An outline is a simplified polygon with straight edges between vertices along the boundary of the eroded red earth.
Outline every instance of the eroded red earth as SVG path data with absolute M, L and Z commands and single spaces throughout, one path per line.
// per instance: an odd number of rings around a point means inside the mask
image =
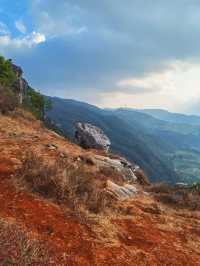
M 24 191 L 18 191 L 14 185 L 12 175 L 20 163 L 24 153 L 30 148 L 34 149 L 49 160 L 56 159 L 58 151 L 51 151 L 46 149 L 45 144 L 54 143 L 59 147 L 59 151 L 66 152 L 74 157 L 84 152 L 78 147 L 44 129 L 36 122 L 28 122 L 26 118 L 0 116 L 0 135 L 0 224 L 6 224 L 0 232 L 0 265 L 14 265 L 5 263 L 23 256 L 19 242 L 19 235 L 18 231 L 23 233 L 28 241 L 39 240 L 42 244 L 42 248 L 48 251 L 45 258 L 35 256 L 34 262 L 30 265 L 95 265 L 123 265 L 128 266 L 181 265 L 200 265 L 200 213 L 186 210 L 176 210 L 158 203 L 149 195 L 141 193 L 132 200 L 116 204 L 116 208 L 121 210 L 120 214 L 111 213 L 108 217 L 100 216 L 94 217 L 94 221 L 85 221 L 75 216 L 65 207 L 57 205 L 50 201 Z

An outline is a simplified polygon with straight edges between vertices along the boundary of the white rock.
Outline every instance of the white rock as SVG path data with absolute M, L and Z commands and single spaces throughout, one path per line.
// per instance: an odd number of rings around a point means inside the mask
M 111 143 L 108 137 L 104 134 L 102 130 L 95 126 L 87 123 L 77 123 L 76 128 L 75 135 L 75 139 L 78 144 L 84 148 L 91 148 L 104 150 L 108 151 L 110 147 Z
M 128 199 L 135 196 L 137 192 L 137 190 L 134 186 L 127 184 L 123 186 L 120 186 L 109 180 L 107 182 L 107 191 L 117 199 L 119 200 L 123 200 Z

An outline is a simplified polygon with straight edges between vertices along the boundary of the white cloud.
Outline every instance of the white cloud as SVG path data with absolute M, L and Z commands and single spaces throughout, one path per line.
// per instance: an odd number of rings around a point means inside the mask
M 46 39 L 45 35 L 40 33 L 34 32 L 28 37 L 28 41 L 29 39 L 31 43 L 32 41 L 32 44 L 38 44 L 42 43 L 46 41 Z
M 21 37 L 13 38 L 9 35 L 0 36 L 0 48 L 4 49 L 5 48 L 31 48 L 37 45 L 46 41 L 46 39 L 45 35 L 37 32 L 32 32 L 31 34 L 24 36 L 26 37 Z
M 4 36 L 0 36 L 0 46 L 5 46 L 9 45 L 11 40 L 10 37 L 11 36 L 5 35 Z
M 165 108 L 172 111 L 185 111 L 189 105 L 197 99 L 200 99 L 200 63 L 195 63 L 180 61 L 175 61 L 169 64 L 166 70 L 150 73 L 148 75 L 138 78 L 132 78 L 118 81 L 117 84 L 120 90 L 116 90 L 114 93 L 102 93 L 100 99 L 101 97 L 101 102 L 99 102 L 101 106 L 108 107 L 112 106 L 113 107 L 125 106 L 137 108 Z M 133 89 L 133 92 L 128 94 L 125 88 Z M 134 93 L 134 88 L 142 89 L 140 94 L 138 91 Z M 147 92 L 150 87 L 149 93 L 142 93 L 143 90 Z M 155 91 L 150 90 L 155 87 Z M 123 92 L 122 87 L 125 91 Z
M 24 34 L 27 32 L 27 29 L 24 23 L 22 22 L 24 21 L 18 20 L 16 21 L 15 22 L 15 26 L 17 29 L 19 31 Z
M 41 1 L 36 0 L 32 1 L 31 10 L 34 20 L 36 29 L 40 32 L 43 32 L 47 37 L 52 38 L 61 36 L 72 35 L 78 35 L 83 33 L 88 30 L 86 26 L 79 21 L 82 14 L 80 8 L 76 5 L 71 5 L 65 1 L 60 4 L 55 5 L 53 2 L 49 3 L 48 1 Z
M 2 35 L 9 34 L 9 30 L 6 24 L 0 21 L 0 35 Z

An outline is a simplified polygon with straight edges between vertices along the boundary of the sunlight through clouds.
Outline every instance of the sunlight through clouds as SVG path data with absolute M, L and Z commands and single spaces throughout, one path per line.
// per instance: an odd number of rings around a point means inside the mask
M 139 108 L 143 108 L 143 106 L 150 108 L 156 107 L 157 108 L 163 108 L 169 109 L 175 111 L 181 111 L 184 105 L 191 101 L 195 101 L 196 99 L 200 99 L 200 65 L 199 63 L 179 61 L 175 61 L 167 66 L 166 70 L 159 72 L 153 72 L 143 77 L 130 79 L 120 80 L 117 84 L 120 90 L 113 93 L 103 93 L 103 100 L 100 105 L 107 107 L 113 105 L 113 101 L 116 108 L 118 105 Z M 123 87 L 126 91 L 129 87 L 129 94 L 127 91 L 123 92 Z M 137 89 L 135 92 L 135 88 Z

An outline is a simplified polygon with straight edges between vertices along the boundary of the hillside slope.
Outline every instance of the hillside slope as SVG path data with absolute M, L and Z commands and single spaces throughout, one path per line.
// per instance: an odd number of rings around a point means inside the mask
M 57 203 L 34 192 L 32 193 L 24 187 L 18 187 L 16 182 L 15 173 L 20 166 L 27 152 L 33 151 L 51 164 L 63 154 L 68 157 L 70 163 L 74 163 L 80 157 L 91 157 L 95 156 L 95 151 L 86 151 L 71 143 L 67 140 L 44 128 L 41 123 L 25 112 L 19 111 L 14 114 L 7 116 L 0 115 L 0 146 L 1 150 L 0 161 L 0 265 L 69 265 L 92 266 L 123 265 L 127 266 L 184 265 L 192 266 L 199 265 L 200 257 L 200 212 L 186 209 L 175 209 L 157 202 L 152 196 L 143 192 L 143 188 L 138 188 L 140 192 L 132 199 L 120 202 L 116 202 L 114 207 L 115 211 L 110 211 L 109 215 L 103 214 L 92 214 L 87 218 L 76 215 L 66 205 Z M 87 167 L 95 174 L 94 166 L 87 163 Z M 57 149 L 50 149 L 49 143 L 56 145 Z
M 140 112 L 137 110 L 131 109 L 122 108 L 113 110 L 113 114 L 117 115 L 118 117 L 122 119 L 131 126 L 138 122 L 143 127 L 143 132 L 148 132 L 154 136 L 154 138 L 159 139 L 165 144 L 161 146 L 161 154 L 166 156 L 169 160 L 173 162 L 172 168 L 176 170 L 182 181 L 191 183 L 196 182 L 200 179 L 200 170 L 199 166 L 200 154 L 200 145 L 199 141 L 200 131 L 200 126 L 193 124 L 194 120 L 194 117 L 166 112 L 172 119 L 175 115 L 176 121 L 172 122 L 158 119 L 154 117 L 147 113 Z M 156 110 L 150 110 L 153 114 L 159 112 Z M 195 117 L 195 123 L 199 118 L 200 117 Z M 155 149 L 158 149 L 157 145 L 155 145 Z
M 113 152 L 121 154 L 139 165 L 146 171 L 152 181 L 165 180 L 172 183 L 178 182 L 179 178 L 173 169 L 172 163 L 162 154 L 163 146 L 170 151 L 170 147 L 164 143 L 161 139 L 154 137 L 145 130 L 138 122 L 131 125 L 126 122 L 112 113 L 88 104 L 72 100 L 67 100 L 53 97 L 51 100 L 54 108 L 48 112 L 48 116 L 57 126 L 63 130 L 66 136 L 73 140 L 75 123 L 80 122 L 85 122 L 93 124 L 101 128 L 111 140 Z

